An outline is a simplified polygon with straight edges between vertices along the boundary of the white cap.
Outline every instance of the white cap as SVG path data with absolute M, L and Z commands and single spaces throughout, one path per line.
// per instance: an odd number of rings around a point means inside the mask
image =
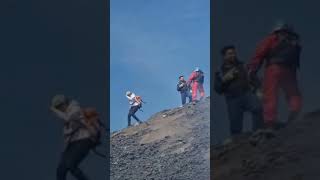
M 126 96 L 128 96 L 132 93 L 129 91 L 128 91 L 126 92 Z
M 56 107 L 65 103 L 66 103 L 67 99 L 64 95 L 62 95 L 58 94 L 60 95 L 55 95 L 52 99 L 52 106 L 55 107 Z

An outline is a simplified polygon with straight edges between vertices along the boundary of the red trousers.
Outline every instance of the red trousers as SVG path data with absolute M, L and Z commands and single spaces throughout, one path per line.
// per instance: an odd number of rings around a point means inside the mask
M 264 96 L 263 99 L 264 119 L 265 123 L 270 125 L 274 124 L 274 123 L 277 118 L 277 107 L 279 91 L 280 89 L 284 91 L 289 108 L 289 112 L 300 112 L 302 105 L 302 99 L 300 91 L 298 85 L 296 73 L 296 69 L 290 68 L 275 64 L 266 67 L 264 78 L 263 91 Z
M 197 100 L 197 93 L 198 91 L 200 92 L 200 96 L 202 99 L 205 95 L 204 91 L 203 84 L 197 82 L 193 82 L 192 85 L 192 98 L 193 102 L 195 100 Z

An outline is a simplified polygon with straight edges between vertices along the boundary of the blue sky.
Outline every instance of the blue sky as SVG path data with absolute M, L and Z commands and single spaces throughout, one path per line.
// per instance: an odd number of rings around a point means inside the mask
M 129 90 L 141 95 L 147 103 L 143 106 L 143 111 L 136 114 L 141 120 L 146 120 L 153 114 L 160 111 L 181 105 L 180 95 L 176 90 L 178 76 L 182 74 L 188 77 L 196 66 L 200 67 L 204 71 L 206 76 L 204 85 L 207 97 L 209 95 L 210 79 L 210 8 L 209 0 L 121 0 L 111 0 L 110 34 L 111 58 L 110 56 L 111 73 L 110 71 L 111 80 L 110 84 L 111 88 L 111 117 L 110 121 L 111 125 L 111 131 L 122 129 L 127 126 L 127 114 L 129 107 L 125 92 Z

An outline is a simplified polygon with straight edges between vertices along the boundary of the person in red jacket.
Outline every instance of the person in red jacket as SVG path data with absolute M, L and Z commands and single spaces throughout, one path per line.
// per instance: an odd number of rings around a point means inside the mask
M 293 31 L 292 27 L 286 24 L 281 24 L 273 30 L 273 32 L 269 35 L 259 44 L 253 57 L 248 64 L 249 76 L 254 77 L 261 66 L 265 63 L 265 68 L 263 84 L 263 99 L 264 121 L 267 128 L 271 128 L 284 127 L 288 121 L 289 122 L 297 118 L 302 106 L 302 97 L 298 86 L 297 77 L 297 70 L 300 64 L 300 59 L 301 47 L 299 43 L 299 35 Z M 280 89 L 284 91 L 289 107 L 290 114 L 286 123 L 277 122 L 277 108 L 278 94 Z
M 197 67 L 192 73 L 189 78 L 188 83 L 189 84 L 193 83 L 192 84 L 192 101 L 196 101 L 197 99 L 197 93 L 199 90 L 200 94 L 200 100 L 204 98 L 205 94 L 203 86 L 204 80 L 204 73 Z

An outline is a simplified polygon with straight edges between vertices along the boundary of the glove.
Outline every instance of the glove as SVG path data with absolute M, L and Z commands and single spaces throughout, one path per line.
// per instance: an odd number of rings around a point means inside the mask
M 237 72 L 238 72 L 236 68 L 234 68 L 230 70 L 222 77 L 222 81 L 225 82 L 227 82 L 233 80 L 234 79 Z

